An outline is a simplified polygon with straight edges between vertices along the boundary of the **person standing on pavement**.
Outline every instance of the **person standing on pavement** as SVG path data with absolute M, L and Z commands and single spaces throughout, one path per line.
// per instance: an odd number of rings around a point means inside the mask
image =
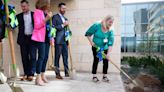
M 32 41 L 31 38 L 33 30 L 34 24 L 33 13 L 34 12 L 30 11 L 29 6 L 30 8 L 29 3 L 27 0 L 23 0 L 20 2 L 21 6 L 23 12 L 19 14 L 16 16 L 18 20 L 19 25 L 18 26 L 18 32 L 17 43 L 19 44 L 21 53 L 22 62 L 24 71 L 24 75 L 21 79 L 21 80 L 25 80 L 32 81 L 34 76 L 34 74 L 35 72 L 31 70 L 33 69 L 32 64 L 33 66 L 30 56 L 31 58 L 31 45 Z
M 54 60 L 55 68 L 56 78 L 59 79 L 63 79 L 60 73 L 59 66 L 59 61 L 61 54 L 63 58 L 64 69 L 65 73 L 65 77 L 69 77 L 69 73 L 68 70 L 69 72 L 68 63 L 68 43 L 65 39 L 65 34 L 66 30 L 69 25 L 68 19 L 64 16 L 64 15 L 66 11 L 66 5 L 65 3 L 61 3 L 58 5 L 59 13 L 53 16 L 52 22 L 55 27 L 57 31 L 56 33 L 55 44 L 55 62 Z

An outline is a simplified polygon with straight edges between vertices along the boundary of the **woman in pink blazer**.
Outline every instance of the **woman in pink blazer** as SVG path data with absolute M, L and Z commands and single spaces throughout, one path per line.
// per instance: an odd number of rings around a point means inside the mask
M 32 58 L 31 56 L 32 62 L 36 62 L 33 64 L 34 68 L 33 71 L 36 71 L 37 75 L 35 83 L 40 86 L 44 86 L 46 82 L 45 81 L 44 77 L 42 77 L 41 71 L 43 64 L 44 57 L 45 51 L 45 46 L 44 41 L 45 43 L 46 27 L 46 23 L 52 16 L 52 12 L 47 13 L 47 14 L 46 18 L 43 11 L 47 10 L 48 8 L 48 4 L 47 0 L 38 0 L 36 3 L 36 8 L 34 12 L 34 28 L 33 32 L 32 37 L 31 39 L 33 40 L 32 45 Z M 36 57 L 38 53 L 38 58 L 36 58 Z M 35 67 L 36 65 L 36 69 Z

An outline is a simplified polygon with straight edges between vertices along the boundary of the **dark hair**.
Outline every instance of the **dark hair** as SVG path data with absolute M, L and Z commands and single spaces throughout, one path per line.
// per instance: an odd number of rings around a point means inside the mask
M 30 3 L 26 0 L 23 0 L 19 3 L 28 3 L 26 4 Z
M 59 3 L 58 5 L 59 9 L 63 4 L 65 6 L 67 4 L 63 3 Z
M 3 3 L 2 0 L 0 0 L 0 6 L 4 4 Z

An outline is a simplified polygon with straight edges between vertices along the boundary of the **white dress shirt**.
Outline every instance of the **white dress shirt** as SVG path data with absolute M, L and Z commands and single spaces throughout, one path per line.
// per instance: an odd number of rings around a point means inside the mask
M 66 22 L 66 21 L 63 15 L 59 13 L 59 15 L 61 18 L 63 23 Z M 63 29 L 64 27 L 64 25 L 62 24 Z
M 23 14 L 24 22 L 25 31 L 24 29 L 25 33 L 25 35 L 31 35 L 33 31 L 33 27 L 32 20 L 31 16 L 32 18 L 31 13 L 30 10 L 27 14 Z

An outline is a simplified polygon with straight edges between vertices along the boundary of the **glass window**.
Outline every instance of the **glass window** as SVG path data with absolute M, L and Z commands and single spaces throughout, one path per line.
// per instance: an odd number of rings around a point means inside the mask
M 121 25 L 121 34 L 125 34 L 126 33 L 125 26 L 127 25 Z
M 160 24 L 162 25 L 160 26 L 164 25 L 164 18 L 161 18 Z M 164 14 L 162 15 L 163 17 L 164 15 Z
M 164 41 L 164 34 L 160 34 L 160 41 Z
M 161 30 L 161 28 L 159 24 L 149 24 L 148 31 L 151 32 L 160 32 Z
M 126 47 L 125 50 L 127 52 L 135 52 L 136 48 L 135 45 L 136 47 L 135 43 L 136 45 L 136 38 L 134 37 L 126 37 L 125 40 L 126 40 L 125 43 L 126 41 L 125 46 Z
M 134 25 L 126 25 L 125 29 L 127 34 L 133 34 L 133 37 L 135 33 L 134 30 Z
M 134 32 L 138 34 L 144 33 L 148 31 L 147 28 L 148 28 L 148 24 L 135 24 L 134 28 Z
M 161 54 L 163 54 L 164 56 L 164 41 L 161 41 L 160 44 L 160 50 Z
M 149 46 L 151 48 L 150 51 L 153 52 L 159 52 L 160 50 L 159 41 L 150 41 Z
M 133 14 L 136 10 L 136 6 L 138 5 L 127 5 L 126 8 L 126 16 L 133 16 Z
M 136 11 L 136 5 L 127 5 L 126 8 L 126 19 L 125 17 L 126 21 L 126 24 L 129 24 L 134 23 L 134 14 Z
M 126 52 L 124 51 L 125 45 L 125 37 L 121 37 L 121 52 Z
M 121 48 L 121 52 L 160 52 L 164 54 L 164 17 L 163 19 L 164 13 L 164 2 L 154 3 L 155 2 L 151 3 L 129 4 L 121 6 L 121 36 L 122 40 Z
M 164 25 L 159 28 L 161 28 L 160 31 L 161 29 L 160 33 L 164 33 Z
M 125 18 L 126 14 L 125 16 L 126 12 L 125 9 L 126 9 L 124 5 L 122 5 L 121 8 L 121 24 L 125 24 Z
M 145 51 L 147 46 L 147 41 L 137 41 L 136 44 L 136 52 L 147 52 Z
M 137 6 L 137 10 L 144 9 L 148 10 L 149 5 L 147 4 L 140 4 L 138 5 Z
M 159 39 L 159 33 L 152 33 L 154 34 L 149 34 L 149 40 L 152 41 L 158 41 Z
M 133 16 L 128 16 L 130 17 L 126 16 L 125 21 L 126 24 L 134 24 L 135 22 L 135 20 Z
M 147 41 L 148 39 L 148 34 L 146 33 L 141 33 L 136 35 L 136 40 L 139 41 Z

